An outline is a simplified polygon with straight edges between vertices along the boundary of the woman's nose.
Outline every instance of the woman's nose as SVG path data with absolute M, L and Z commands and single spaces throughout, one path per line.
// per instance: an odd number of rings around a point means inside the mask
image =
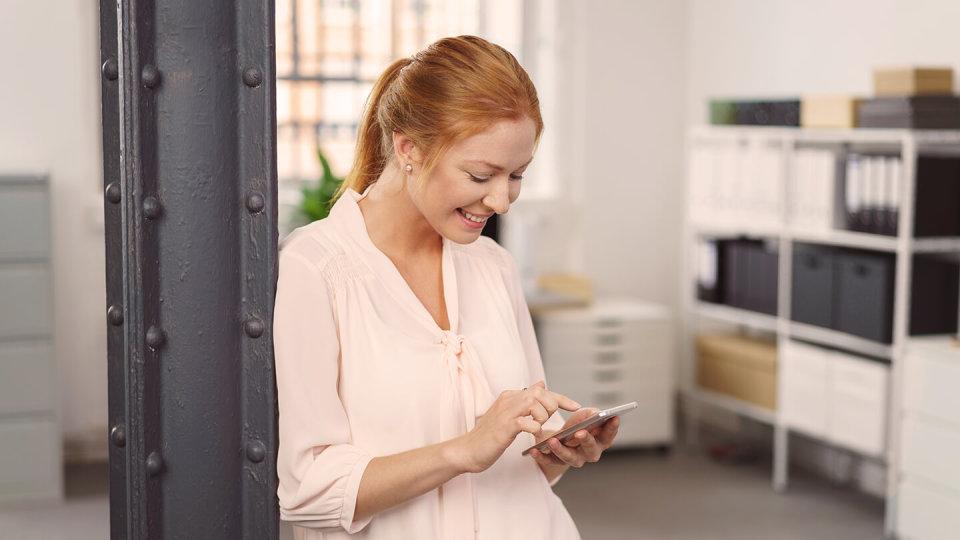
M 508 181 L 495 182 L 491 190 L 483 200 L 484 205 L 500 215 L 506 213 L 509 207 L 509 186 Z

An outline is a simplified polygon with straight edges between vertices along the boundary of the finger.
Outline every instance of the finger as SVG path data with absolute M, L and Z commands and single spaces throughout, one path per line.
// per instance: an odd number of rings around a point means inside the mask
M 597 461 L 602 453 L 602 449 L 595 438 L 587 432 L 586 434 L 581 440 L 581 448 L 583 457 L 588 461 L 594 462 Z
M 601 445 L 605 448 L 609 448 L 618 433 L 620 422 L 619 417 L 615 417 L 605 422 L 598 437 L 596 437 L 600 445 Z
M 552 415 L 557 410 L 558 406 L 557 400 L 554 398 L 552 393 L 538 386 L 531 388 L 532 394 L 544 408 L 548 415 Z
M 556 401 L 558 405 L 558 407 L 568 411 L 577 411 L 583 407 L 580 404 L 572 399 L 562 394 L 554 392 L 549 392 Z
M 575 450 L 567 448 L 555 438 L 550 438 L 549 443 L 550 447 L 554 455 L 555 455 L 565 463 L 571 466 L 579 468 L 583 465 L 583 461 L 578 452 Z
M 516 418 L 517 423 L 518 433 L 521 431 L 530 433 L 536 436 L 540 435 L 542 428 L 541 424 L 535 420 L 527 416 L 523 416 Z
M 575 448 L 581 446 L 582 442 L 587 431 L 583 430 L 579 430 L 571 437 L 565 441 L 562 441 L 564 445 L 571 448 Z
M 529 413 L 538 423 L 542 425 L 550 418 L 550 414 L 543 406 L 540 402 L 536 401 L 529 407 Z
M 529 453 L 539 464 L 544 465 L 548 465 L 563 464 L 561 461 L 551 454 L 546 454 L 534 449 Z

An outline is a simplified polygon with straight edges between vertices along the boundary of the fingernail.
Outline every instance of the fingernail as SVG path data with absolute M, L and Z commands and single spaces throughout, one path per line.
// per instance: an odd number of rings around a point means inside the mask
M 573 402 L 573 406 L 579 409 L 580 408 L 582 408 L 582 405 L 577 402 Z

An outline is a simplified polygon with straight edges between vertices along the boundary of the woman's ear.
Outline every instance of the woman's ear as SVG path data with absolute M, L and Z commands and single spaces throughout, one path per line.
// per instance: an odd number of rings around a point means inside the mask
M 392 135 L 393 139 L 394 156 L 401 169 L 406 163 L 416 164 L 422 163 L 422 154 L 414 142 L 407 136 L 395 130 Z

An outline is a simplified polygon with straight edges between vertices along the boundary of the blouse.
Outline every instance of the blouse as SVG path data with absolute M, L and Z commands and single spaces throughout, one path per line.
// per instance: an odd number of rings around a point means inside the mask
M 358 203 L 370 190 L 361 195 L 350 188 L 338 199 L 327 218 L 296 229 L 281 242 L 273 330 L 279 410 L 278 490 L 281 518 L 292 523 L 297 540 L 344 539 L 545 539 L 556 540 L 580 539 L 577 529 L 567 510 L 534 460 L 520 452 L 534 443 L 534 435 L 522 431 L 493 466 L 482 472 L 461 474 L 433 490 L 355 523 L 354 514 L 361 477 L 370 460 L 452 439 L 469 431 L 502 391 L 530 386 L 545 375 L 516 264 L 509 252 L 485 236 L 466 246 L 442 238 L 442 283 L 450 330 L 441 329 L 388 257 L 371 242 Z M 543 426 L 545 430 L 559 430 L 564 419 L 555 412 Z

